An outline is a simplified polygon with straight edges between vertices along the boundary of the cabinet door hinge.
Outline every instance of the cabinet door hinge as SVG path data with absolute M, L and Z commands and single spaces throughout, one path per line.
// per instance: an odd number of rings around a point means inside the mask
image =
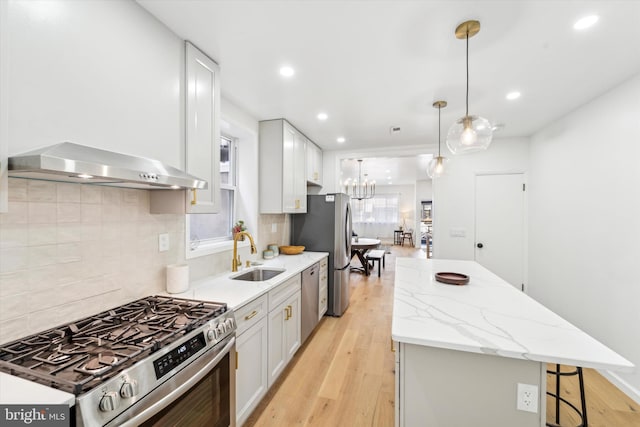
M 521 287 L 521 291 L 525 292 L 524 291 L 524 285 L 522 282 Z
M 524 182 L 522 185 L 522 191 L 526 191 L 526 185 Z

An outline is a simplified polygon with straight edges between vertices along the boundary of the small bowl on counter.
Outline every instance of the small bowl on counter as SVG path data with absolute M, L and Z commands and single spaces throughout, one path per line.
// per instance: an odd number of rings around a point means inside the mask
M 299 254 L 303 252 L 305 248 L 305 246 L 281 246 L 279 247 L 280 253 L 287 255 L 295 255 Z

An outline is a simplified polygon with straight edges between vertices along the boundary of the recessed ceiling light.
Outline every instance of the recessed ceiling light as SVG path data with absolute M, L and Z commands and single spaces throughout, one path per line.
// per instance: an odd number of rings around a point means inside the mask
M 521 95 L 521 93 L 517 91 L 512 91 L 514 92 L 511 92 L 506 95 L 506 99 L 510 100 L 514 100 L 519 98 Z
M 327 120 L 328 116 L 326 113 L 322 112 L 317 115 L 317 118 L 322 121 Z
M 573 28 L 577 30 L 581 30 L 586 29 L 592 26 L 599 20 L 599 16 L 595 15 L 591 15 L 582 18 L 575 22 Z
M 284 66 L 280 68 L 280 74 L 285 77 L 290 77 L 294 75 L 295 74 L 295 70 L 292 67 L 288 66 Z
M 344 143 L 346 141 L 345 137 L 341 137 L 343 136 L 339 137 L 338 136 L 337 141 L 339 143 Z
M 388 170 L 385 170 L 386 173 L 390 173 L 390 169 L 386 169 Z

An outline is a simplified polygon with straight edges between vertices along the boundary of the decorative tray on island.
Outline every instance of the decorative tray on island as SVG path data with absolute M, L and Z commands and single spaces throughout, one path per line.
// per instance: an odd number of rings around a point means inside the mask
M 305 246 L 280 246 L 279 249 L 281 254 L 290 255 L 294 255 L 299 254 L 303 252 L 305 248 Z
M 469 276 L 460 273 L 448 272 L 437 272 L 435 276 L 436 281 L 443 283 L 455 285 L 466 285 L 469 281 Z

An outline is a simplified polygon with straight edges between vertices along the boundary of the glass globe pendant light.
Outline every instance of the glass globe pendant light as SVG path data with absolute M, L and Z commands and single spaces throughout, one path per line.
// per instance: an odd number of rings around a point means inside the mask
M 492 140 L 493 128 L 487 119 L 477 116 L 473 116 L 469 115 L 468 107 L 469 101 L 469 38 L 477 34 L 480 30 L 480 22 L 475 20 L 471 20 L 462 23 L 456 28 L 455 33 L 457 39 L 466 39 L 466 107 L 465 116 L 456 121 L 450 128 L 447 135 L 446 143 L 450 151 L 454 154 L 462 154 L 487 149 Z
M 440 126 L 441 113 L 441 109 L 447 106 L 447 101 L 437 101 L 433 103 L 433 107 L 438 109 L 438 156 L 431 159 L 428 165 L 427 172 L 428 176 L 433 179 L 443 176 L 445 172 L 445 165 L 449 160 L 441 155 L 440 146 L 441 148 L 440 134 L 441 124 Z

